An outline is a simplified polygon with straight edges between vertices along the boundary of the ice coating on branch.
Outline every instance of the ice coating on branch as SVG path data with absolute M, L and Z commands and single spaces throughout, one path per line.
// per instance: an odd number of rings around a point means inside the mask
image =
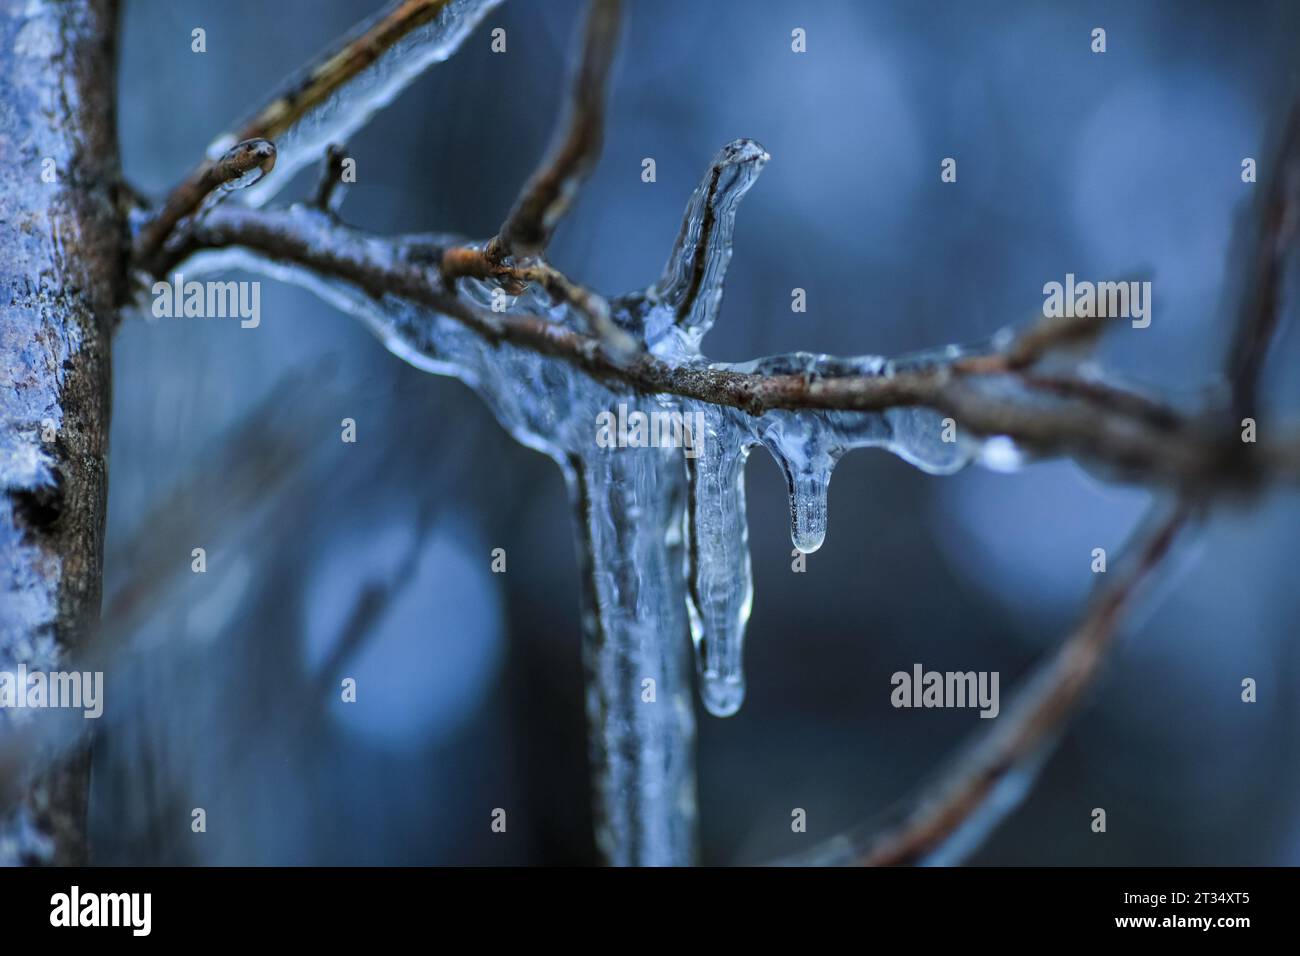
M 671 395 L 647 396 L 602 384 L 566 362 L 504 343 L 492 344 L 453 318 L 391 296 L 378 300 L 343 282 L 229 249 L 191 259 L 186 271 L 247 267 L 305 285 L 365 322 L 394 354 L 422 369 L 459 378 L 474 388 L 515 439 L 552 457 L 564 471 L 575 506 L 584 582 L 583 622 L 593 766 L 597 767 L 598 840 L 614 863 L 690 863 L 694 798 L 690 760 L 693 723 L 683 659 L 685 633 L 693 640 L 702 703 L 715 716 L 734 714 L 744 701 L 743 640 L 753 595 L 744 489 L 744 465 L 751 449 L 760 444 L 773 456 L 789 483 L 792 542 L 801 552 L 815 551 L 826 537 L 828 485 L 834 464 L 851 448 L 882 447 L 933 474 L 953 473 L 980 449 L 972 440 L 942 441 L 942 416 L 922 408 L 868 412 L 776 410 L 759 415 Z M 646 291 L 611 300 L 611 319 L 662 359 L 674 365 L 706 366 L 698 343 L 716 317 L 738 202 L 768 158 L 759 145 L 742 139 L 722 149 L 697 189 L 664 276 Z M 884 376 L 953 359 L 955 351 L 942 351 L 889 360 L 874 355 L 846 359 L 801 352 L 715 368 L 776 374 Z M 623 405 L 636 412 L 678 415 L 703 424 L 688 456 L 682 447 L 602 447 L 597 441 L 598 417 Z M 533 285 L 512 301 L 509 312 L 537 316 L 582 333 L 587 319 Z M 374 254 L 428 262 L 427 251 L 467 244 L 460 237 L 425 235 L 398 240 L 352 239 Z M 319 243 L 336 242 L 335 221 L 317 209 L 295 207 L 301 232 L 319 231 Z M 456 285 L 461 299 L 490 312 L 495 283 L 465 277 Z
M 227 193 L 250 188 L 263 179 L 267 172 L 260 168 L 253 168 L 243 173 L 235 179 L 228 180 L 219 187 L 220 191 Z
M 264 139 L 255 138 L 235 144 L 216 160 L 215 172 L 223 180 L 219 190 L 226 192 L 249 188 L 258 182 L 275 167 L 278 153 L 274 144 Z
M 678 235 L 661 278 L 641 298 L 640 320 L 644 323 L 644 337 L 651 352 L 666 360 L 684 362 L 700 359 L 699 343 L 715 322 L 721 303 L 725 273 L 731 259 L 736 209 L 770 158 L 760 144 L 743 138 L 727 145 L 716 155 L 707 174 L 692 195 Z
M 237 201 L 260 207 L 285 186 L 302 166 L 316 163 L 330 144 L 344 142 L 367 122 L 373 114 L 384 108 L 428 67 L 449 58 L 488 13 L 501 4 L 502 0 L 448 0 L 428 22 L 414 29 L 391 46 L 373 62 L 303 116 L 294 126 L 274 139 L 278 152 L 276 175 L 239 194 Z M 358 37 L 397 8 L 401 2 L 390 4 L 355 30 Z M 228 134 L 211 143 L 207 154 L 215 160 L 233 143 Z M 300 80 L 304 83 L 325 64 L 313 64 Z

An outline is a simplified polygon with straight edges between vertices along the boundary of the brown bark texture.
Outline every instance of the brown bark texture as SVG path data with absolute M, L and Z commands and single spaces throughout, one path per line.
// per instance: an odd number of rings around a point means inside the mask
M 125 276 L 126 234 L 122 212 L 114 109 L 116 0 L 0 0 L 0 671 L 70 669 L 98 621 L 107 480 L 111 336 Z M 52 761 L 23 761 L 43 768 L 1 780 L 0 864 L 66 864 L 84 861 L 89 760 L 85 746 Z M 32 728 L 47 712 L 0 709 L 0 741 L 39 737 Z

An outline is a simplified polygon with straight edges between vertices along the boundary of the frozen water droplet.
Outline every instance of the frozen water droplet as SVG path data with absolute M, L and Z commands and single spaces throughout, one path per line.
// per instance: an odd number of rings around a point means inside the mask
M 764 423 L 763 442 L 779 464 L 786 479 L 789 497 L 792 542 L 799 551 L 809 554 L 821 547 L 827 533 L 827 492 L 832 470 L 846 447 L 853 447 L 855 437 L 861 444 L 880 444 L 877 416 L 857 415 L 850 423 L 862 418 L 865 430 L 855 434 L 851 428 L 845 428 L 845 417 L 832 418 L 823 413 L 795 412 L 768 412 L 762 419 Z M 815 364 L 819 357 L 801 353 L 767 360 L 770 369 L 785 371 Z
M 225 193 L 249 187 L 258 182 L 275 167 L 277 156 L 276 146 L 265 139 L 253 139 L 241 142 L 228 149 L 217 161 L 217 168 L 231 171 L 244 170 L 236 176 L 225 179 L 220 188 Z
M 1006 436 L 995 436 L 986 440 L 981 446 L 978 459 L 980 464 L 989 470 L 1006 473 L 1018 471 L 1024 465 L 1025 457 L 1012 439 Z
M 704 671 L 701 675 L 701 699 L 709 713 L 717 717 L 728 717 L 738 712 L 743 703 L 745 695 L 745 685 L 743 673 L 739 669 L 726 674 L 715 671 Z
M 792 542 L 797 550 L 806 553 L 812 553 L 819 549 L 824 541 L 827 529 L 827 496 L 830 474 L 828 470 L 809 470 L 789 475 L 789 486 Z

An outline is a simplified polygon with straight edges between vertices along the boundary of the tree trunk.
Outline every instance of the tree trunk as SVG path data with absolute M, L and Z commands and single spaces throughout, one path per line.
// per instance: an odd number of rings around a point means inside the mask
M 110 337 L 124 289 L 126 237 L 121 198 L 114 109 L 116 0 L 0 0 L 0 671 L 73 669 L 75 655 L 98 621 L 106 492 L 106 457 L 110 401 Z M 89 756 L 84 748 L 18 781 L 5 781 L 16 798 L 0 816 L 0 864 L 84 862 Z M 0 710 L 0 742 L 13 741 L 21 723 L 44 719 L 42 712 Z

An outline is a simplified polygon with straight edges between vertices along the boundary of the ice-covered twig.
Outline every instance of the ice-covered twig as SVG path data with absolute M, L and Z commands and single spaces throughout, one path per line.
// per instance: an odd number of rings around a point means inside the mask
M 275 145 L 264 138 L 251 138 L 237 143 L 216 159 L 204 163 L 186 183 L 169 197 L 159 211 L 144 222 L 136 242 L 136 259 L 143 264 L 149 262 L 186 218 L 198 214 L 215 202 L 226 192 L 249 185 L 269 173 L 276 166 L 277 152 Z
M 573 281 L 540 258 L 522 267 L 512 267 L 508 274 L 526 283 L 535 282 L 545 288 L 554 301 L 568 303 L 586 318 L 588 331 L 599 340 L 603 349 L 617 361 L 626 361 L 640 349 L 639 343 L 616 325 L 612 318 L 610 305 L 604 297 Z
M 835 865 L 858 864 L 876 866 L 956 861 L 980 843 L 983 835 L 1025 796 L 1040 758 L 1069 715 L 1076 710 L 1098 675 L 1121 622 L 1194 514 L 1189 506 L 1178 503 L 1168 514 L 1152 518 L 1126 563 L 1107 576 L 1108 586 L 1097 592 L 1082 622 L 997 720 L 995 730 L 979 740 L 912 803 L 899 825 L 880 831 L 870 826 L 834 838 L 806 854 L 784 862 L 800 865 Z
M 1076 317 L 1045 317 L 1016 336 L 1008 347 L 991 354 L 964 358 L 955 363 L 960 370 L 980 372 L 1012 372 L 1030 368 L 1052 352 L 1078 345 L 1092 345 L 1102 334 L 1111 320 L 1103 316 L 1080 316 Z
M 207 156 L 174 190 L 162 206 L 163 213 L 137 236 L 134 259 L 146 269 L 179 221 L 195 213 L 212 190 L 213 167 L 232 144 L 255 139 L 273 140 L 278 150 L 278 176 L 246 194 L 246 203 L 259 206 L 273 195 L 298 169 L 321 155 L 327 144 L 346 140 L 429 66 L 448 58 L 488 12 L 500 4 L 501 0 L 396 0 L 387 9 L 360 26 L 308 68 L 292 77 L 266 105 L 232 131 L 216 138 Z
M 453 247 L 444 251 L 439 269 L 449 284 L 462 277 L 491 278 L 499 282 L 508 294 L 517 295 L 531 282 L 539 282 L 557 302 L 569 303 L 586 318 L 589 331 L 599 339 L 611 357 L 622 360 L 637 352 L 638 344 L 612 321 L 607 300 L 575 282 L 545 262 L 543 256 L 554 230 L 599 156 L 602 145 L 608 82 L 621 24 L 622 0 L 592 0 L 566 112 L 562 116 L 546 158 L 526 183 L 497 235 L 482 246 Z
M 527 260 L 521 265 L 494 259 L 476 246 L 454 246 L 440 251 L 439 272 L 444 283 L 450 288 L 457 279 L 467 277 L 495 281 L 507 295 L 519 295 L 533 282 L 545 289 L 555 302 L 568 304 L 584 317 L 587 329 L 612 356 L 629 356 L 637 351 L 637 343 L 625 332 L 616 326 L 610 316 L 610 305 L 604 297 L 571 280 L 540 257 Z
M 210 211 L 163 266 L 162 271 L 198 250 L 240 246 L 276 262 L 290 263 L 350 283 L 377 300 L 389 294 L 431 307 L 495 341 L 506 342 L 574 364 L 597 379 L 648 394 L 670 394 L 759 415 L 774 408 L 873 411 L 904 407 L 928 407 L 949 416 L 976 435 L 1006 435 L 1027 453 L 1045 456 L 1067 455 L 1112 467 L 1117 474 L 1167 486 L 1248 489 L 1268 480 L 1300 482 L 1300 435 L 1245 445 L 1135 394 L 1092 381 L 1044 377 L 954 359 L 879 375 L 835 371 L 832 358 L 823 374 L 753 372 L 694 364 L 676 365 L 643 351 L 627 362 L 607 356 L 600 339 L 531 315 L 489 312 L 448 290 L 437 271 L 404 255 L 405 240 L 370 236 L 308 209 L 258 210 L 224 204 Z

